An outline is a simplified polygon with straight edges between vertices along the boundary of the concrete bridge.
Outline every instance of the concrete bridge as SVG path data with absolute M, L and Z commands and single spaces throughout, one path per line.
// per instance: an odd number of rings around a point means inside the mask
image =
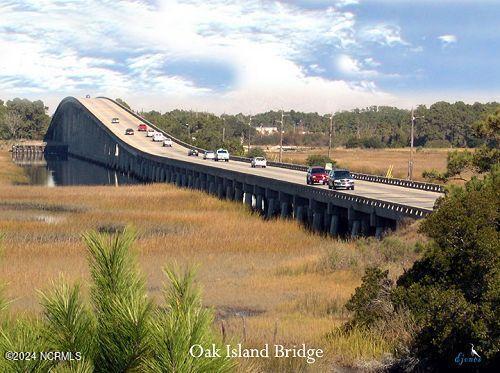
M 435 200 L 442 195 L 438 186 L 410 182 L 358 176 L 355 191 L 333 191 L 324 186 L 306 186 L 303 167 L 277 164 L 265 169 L 251 169 L 247 159 L 234 156 L 229 163 L 204 160 L 200 157 L 188 157 L 187 152 L 191 146 L 175 139 L 173 148 L 164 148 L 161 143 L 153 142 L 139 131 L 133 137 L 124 134 L 126 128 L 137 128 L 138 124 L 145 123 L 150 127 L 155 127 L 135 113 L 105 97 L 80 99 L 68 97 L 61 102 L 53 117 L 45 139 L 49 151 L 52 146 L 65 147 L 69 155 L 93 162 L 127 173 L 145 181 L 174 183 L 178 186 L 201 190 L 224 199 L 242 202 L 270 219 L 277 216 L 296 219 L 316 231 L 334 235 L 381 235 L 386 229 L 395 229 L 402 220 L 421 218 L 432 212 Z M 111 120 L 116 117 L 120 119 L 120 124 L 111 124 Z

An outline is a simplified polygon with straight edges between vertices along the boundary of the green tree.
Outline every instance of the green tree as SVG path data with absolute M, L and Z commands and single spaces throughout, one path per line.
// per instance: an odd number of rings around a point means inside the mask
M 47 109 L 44 105 L 42 101 L 38 100 L 33 102 L 26 99 L 15 98 L 15 99 L 7 101 L 6 105 L 0 105 L 0 135 L 5 139 L 15 139 L 19 138 L 30 139 L 42 139 L 48 127 L 51 118 L 46 113 Z
M 420 327 L 420 331 L 416 336 L 413 348 L 419 357 L 430 365 L 443 368 L 449 365 L 453 358 L 461 351 L 466 352 L 471 342 L 491 367 L 498 362 L 500 339 L 500 250 L 499 223 L 500 167 L 496 166 L 482 181 L 475 178 L 468 182 L 464 188 L 453 188 L 447 196 L 438 201 L 437 208 L 422 224 L 421 231 L 432 239 L 424 254 L 423 258 L 415 263 L 412 268 L 398 279 L 394 297 L 396 304 L 410 309 Z

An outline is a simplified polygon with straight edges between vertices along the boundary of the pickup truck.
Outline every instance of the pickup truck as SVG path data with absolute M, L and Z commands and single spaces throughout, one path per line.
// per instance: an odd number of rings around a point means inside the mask
M 217 161 L 222 161 L 229 162 L 229 154 L 227 150 L 221 148 L 216 150 L 214 160 Z

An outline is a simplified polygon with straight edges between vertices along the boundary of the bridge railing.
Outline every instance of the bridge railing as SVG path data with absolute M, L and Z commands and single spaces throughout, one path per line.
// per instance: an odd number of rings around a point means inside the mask
M 422 190 L 435 192 L 444 193 L 445 189 L 443 185 L 418 181 L 394 178 L 388 178 L 382 176 L 351 172 L 354 179 L 377 183 L 393 185 L 402 187 Z M 201 153 L 205 153 L 207 150 L 193 145 L 176 138 L 155 125 L 135 112 L 112 99 L 105 97 L 97 97 L 111 101 L 138 119 L 148 124 L 152 128 L 168 137 L 172 139 L 172 141 L 188 149 L 195 149 Z M 267 164 L 270 166 L 305 172 L 307 171 L 308 166 L 302 165 L 279 162 L 268 161 Z M 251 163 L 251 158 L 239 156 L 230 156 L 231 160 L 248 163 Z

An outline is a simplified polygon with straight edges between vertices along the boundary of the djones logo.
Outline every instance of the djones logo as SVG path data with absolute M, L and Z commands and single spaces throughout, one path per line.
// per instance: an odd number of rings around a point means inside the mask
M 459 352 L 457 356 L 455 358 L 455 363 L 460 366 L 465 363 L 472 363 L 474 364 L 481 363 L 481 358 L 479 354 L 476 351 L 473 344 L 469 344 L 471 345 L 470 356 L 465 356 L 464 352 Z

